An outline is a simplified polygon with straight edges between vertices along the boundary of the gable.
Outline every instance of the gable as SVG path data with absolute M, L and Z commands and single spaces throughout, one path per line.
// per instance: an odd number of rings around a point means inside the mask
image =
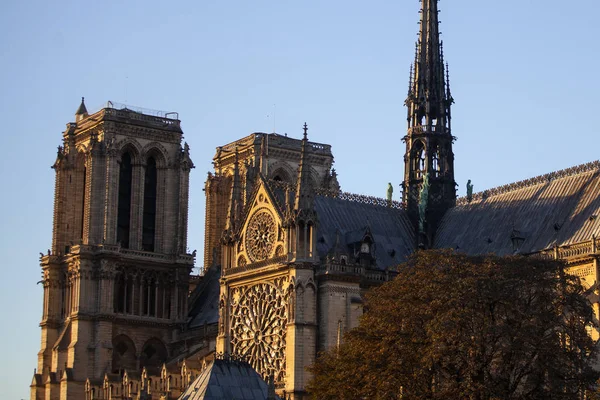
M 244 266 L 247 264 L 253 263 L 285 255 L 285 231 L 283 227 L 283 217 L 282 212 L 275 202 L 272 194 L 262 178 L 258 180 L 259 184 L 253 195 L 247 204 L 245 215 L 237 244 L 237 266 Z

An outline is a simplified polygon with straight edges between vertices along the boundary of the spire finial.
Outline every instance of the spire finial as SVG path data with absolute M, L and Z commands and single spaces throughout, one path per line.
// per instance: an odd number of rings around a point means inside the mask
M 451 99 L 450 81 L 449 74 L 449 66 L 447 62 L 445 66 L 446 72 L 446 83 L 447 95 L 448 99 Z
M 408 93 L 409 97 L 411 93 L 412 93 L 413 79 L 413 63 L 411 63 L 410 67 L 409 78 Z
M 307 135 L 308 127 L 305 121 L 303 129 L 304 129 L 303 139 L 301 145 L 300 163 L 298 169 L 298 173 L 296 193 L 295 208 L 296 210 L 305 209 L 312 209 L 312 192 L 309 169 L 310 171 L 307 152 L 309 152 Z

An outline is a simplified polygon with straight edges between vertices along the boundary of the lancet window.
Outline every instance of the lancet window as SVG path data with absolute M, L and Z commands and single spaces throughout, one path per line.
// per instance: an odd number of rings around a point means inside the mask
M 142 276 L 139 271 L 132 271 L 130 274 L 124 271 L 116 276 L 114 287 L 114 312 L 119 314 L 136 315 L 147 317 L 152 317 L 169 319 L 171 316 L 171 301 L 172 291 L 168 281 L 167 277 L 159 275 L 152 275 Z
M 78 287 L 75 281 L 76 278 L 68 273 L 65 273 L 61 284 L 61 309 L 60 316 L 62 319 L 66 318 L 72 314 L 70 313 L 77 311 L 78 307 L 77 308 Z
M 433 152 L 432 157 L 432 174 L 435 178 L 436 177 L 440 176 L 442 171 L 441 166 L 440 154 L 439 147 L 436 147 Z
M 415 174 L 415 178 L 419 179 L 423 177 L 426 171 L 426 157 L 424 145 L 421 141 L 415 142 L 415 148 L 413 154 L 413 170 Z
M 143 220 L 142 237 L 142 249 L 146 251 L 154 251 L 155 249 L 156 208 L 157 188 L 157 169 L 154 157 L 150 157 L 147 162 L 145 173 L 144 190 Z
M 113 338 L 112 367 L 112 372 L 114 373 L 123 374 L 126 370 L 131 371 L 135 371 L 137 368 L 137 358 L 136 349 L 133 341 L 127 335 L 119 335 Z
M 122 155 L 119 173 L 118 207 L 117 222 L 117 241 L 123 248 L 129 248 L 130 236 L 131 203 L 132 187 L 132 161 L 131 156 L 128 152 Z

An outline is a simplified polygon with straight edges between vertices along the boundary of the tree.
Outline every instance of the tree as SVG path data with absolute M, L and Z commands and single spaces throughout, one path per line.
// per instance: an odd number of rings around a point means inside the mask
M 317 399 L 518 399 L 573 399 L 593 386 L 599 374 L 592 368 L 596 361 L 596 347 L 588 332 L 594 325 L 593 311 L 578 278 L 565 273 L 565 265 L 558 261 L 522 257 L 470 256 L 446 250 L 417 252 L 407 263 L 399 266 L 398 276 L 394 280 L 374 289 L 366 297 L 365 312 L 358 327 L 346 334 L 344 344 L 321 354 L 310 369 L 314 376 L 307 389 Z

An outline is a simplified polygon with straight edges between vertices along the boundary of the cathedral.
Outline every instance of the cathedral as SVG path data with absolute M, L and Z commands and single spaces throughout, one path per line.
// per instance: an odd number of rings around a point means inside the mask
M 451 109 L 454 102 L 438 28 L 438 0 L 421 0 L 420 29 L 406 102 L 407 122 L 401 202 L 343 192 L 333 162 L 332 146 L 309 140 L 310 130 L 305 123 L 298 139 L 274 133 L 255 133 L 217 148 L 206 182 L 205 241 L 203 259 L 187 252 L 188 210 L 189 175 L 194 166 L 176 113 L 152 112 L 110 102 L 98 112 L 88 113 L 83 98 L 72 122 L 68 123 L 56 156 L 52 247 L 40 257 L 44 293 L 39 360 L 31 384 L 31 400 L 102 399 L 189 399 L 207 378 L 218 369 L 242 370 L 241 363 L 252 367 L 282 399 L 307 400 L 306 384 L 312 378 L 306 368 L 314 362 L 318 352 L 339 344 L 345 332 L 356 326 L 363 311 L 364 292 L 395 277 L 395 268 L 417 249 L 448 248 L 469 254 L 521 254 L 534 257 L 564 259 L 590 290 L 596 316 L 600 316 L 598 253 L 600 226 L 600 162 L 594 162 L 477 193 L 468 190 L 466 198 L 456 197 Z M 195 263 L 204 268 L 200 276 L 190 274 Z M 236 368 L 225 367 L 226 362 L 238 363 Z

